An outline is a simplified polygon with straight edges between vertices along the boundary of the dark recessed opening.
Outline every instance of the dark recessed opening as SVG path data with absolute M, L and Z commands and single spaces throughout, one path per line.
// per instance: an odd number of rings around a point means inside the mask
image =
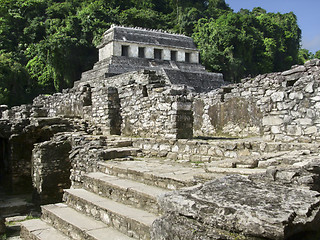
M 294 86 L 294 85 L 297 80 L 288 80 L 286 85 L 288 86 L 286 87 L 290 87 Z
M 161 61 L 162 57 L 162 50 L 160 49 L 154 49 L 154 59 L 160 59 Z
M 171 59 L 172 61 L 176 61 L 177 59 L 177 51 L 171 51 Z
M 148 93 L 147 88 L 148 87 L 144 86 L 143 85 L 142 92 L 143 97 L 148 97 Z
M 138 57 L 141 58 L 145 58 L 145 48 L 143 47 L 139 47 L 138 52 Z
M 185 53 L 185 62 L 189 63 L 190 61 L 190 53 Z
M 125 56 L 128 57 L 129 55 L 129 46 L 123 45 L 122 46 L 121 56 Z

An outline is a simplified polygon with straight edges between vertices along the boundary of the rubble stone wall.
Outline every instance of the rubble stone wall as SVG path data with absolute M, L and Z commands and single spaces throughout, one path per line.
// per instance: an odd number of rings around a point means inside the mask
M 319 145 L 316 144 L 292 142 L 288 143 L 282 142 L 262 142 L 260 138 L 238 139 L 214 139 L 210 140 L 206 139 L 165 139 L 143 138 L 132 138 L 133 146 L 141 149 L 144 155 L 149 156 L 166 157 L 170 159 L 195 162 L 206 162 L 215 161 L 222 158 L 235 159 L 247 158 L 250 159 L 250 156 L 255 156 L 257 159 L 265 153 L 273 153 L 278 152 L 308 149 L 311 151 L 318 151 Z
M 92 91 L 92 104 L 91 121 L 99 126 L 103 132 L 114 134 L 120 134 L 128 136 L 179 138 L 191 138 L 193 133 L 193 126 L 192 101 L 188 96 L 188 89 L 184 86 L 173 85 L 171 86 L 166 85 L 164 76 L 156 74 L 154 71 L 146 71 L 128 73 L 104 79 L 97 79 L 93 81 L 76 82 L 77 87 L 90 84 Z
M 320 123 L 319 119 L 320 113 L 320 86 L 319 82 L 320 78 L 320 60 L 313 60 L 308 62 L 303 66 L 294 66 L 290 70 L 283 72 L 260 75 L 254 78 L 245 79 L 239 84 L 228 85 L 219 90 L 213 91 L 207 94 L 199 94 L 195 97 L 193 111 L 194 109 L 194 125 L 195 135 L 201 136 L 220 135 L 243 136 L 263 135 L 265 140 L 286 141 L 295 141 L 295 140 L 307 142 L 320 139 Z
M 35 145 L 32 151 L 32 178 L 33 186 L 35 190 L 33 196 L 35 202 L 39 204 L 45 204 L 52 203 L 61 202 L 63 193 L 63 189 L 67 189 L 71 186 L 70 177 L 71 164 L 69 158 L 69 153 L 71 149 L 71 144 L 66 134 L 61 134 L 56 136 L 52 139 Z

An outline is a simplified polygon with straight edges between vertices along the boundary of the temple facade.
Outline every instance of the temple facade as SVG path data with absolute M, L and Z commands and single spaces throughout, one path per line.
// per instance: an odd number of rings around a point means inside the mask
M 113 26 L 104 33 L 102 43 L 98 46 L 99 50 L 99 61 L 110 58 L 113 56 L 121 57 L 137 58 L 155 60 L 161 60 L 179 62 L 192 63 L 199 64 L 199 51 L 191 38 L 183 35 L 173 34 L 155 30 L 151 30 L 136 28 L 134 28 Z

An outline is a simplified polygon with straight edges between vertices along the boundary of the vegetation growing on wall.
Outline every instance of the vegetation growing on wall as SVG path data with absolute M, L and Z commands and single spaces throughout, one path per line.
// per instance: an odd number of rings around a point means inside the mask
M 245 9 L 236 14 L 223 0 L 113 0 L 106 1 L 99 0 L 0 0 L 0 104 L 16 105 L 30 101 L 36 95 L 40 93 L 53 93 L 67 87 L 71 87 L 74 81 L 79 79 L 81 72 L 90 69 L 96 59 L 96 48 L 104 31 L 114 24 L 149 28 L 162 29 L 193 36 L 201 51 L 201 57 L 204 65 L 210 70 L 224 73 L 227 80 L 238 81 L 249 74 L 254 75 L 265 72 L 284 70 L 293 64 L 303 61 L 310 56 L 299 50 L 300 38 L 301 34 L 294 14 L 271 14 L 260 8 L 256 8 L 251 12 Z

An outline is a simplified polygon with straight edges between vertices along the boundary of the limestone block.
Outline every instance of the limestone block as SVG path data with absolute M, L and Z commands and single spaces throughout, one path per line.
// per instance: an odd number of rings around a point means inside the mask
M 293 100 L 293 99 L 302 100 L 304 97 L 303 93 L 299 92 L 293 92 L 289 94 L 289 98 Z
M 237 152 L 233 151 L 226 151 L 224 154 L 225 157 L 232 158 L 237 158 L 238 156 Z
M 313 106 L 317 109 L 320 109 L 320 102 L 318 102 Z
M 277 134 L 281 133 L 281 130 L 279 126 L 272 126 L 271 129 L 271 133 L 273 134 Z
M 207 239 L 208 231 L 212 231 L 212 229 L 219 229 L 252 237 L 271 239 L 287 239 L 297 236 L 302 233 L 313 231 L 317 234 L 319 233 L 320 197 L 318 192 L 305 189 L 281 185 L 270 182 L 255 182 L 245 177 L 238 175 L 233 175 L 213 180 L 200 186 L 185 190 L 181 190 L 163 195 L 159 198 L 159 203 L 165 214 L 153 224 L 152 232 L 157 232 L 158 239 L 175 239 L 173 238 L 160 238 L 161 234 L 166 234 L 170 233 L 174 236 L 180 233 L 187 234 L 183 239 Z M 182 229 L 197 229 L 197 234 L 203 234 L 196 238 L 188 232 L 178 231 Z M 176 218 L 171 218 L 171 222 L 167 222 L 169 214 L 174 214 Z M 185 222 L 184 219 L 194 219 L 190 222 Z M 198 222 L 202 224 L 202 228 L 198 228 Z M 209 238 L 212 239 L 230 239 L 228 238 Z
M 312 82 L 308 84 L 305 88 L 305 92 L 309 93 L 313 93 L 314 91 L 314 83 Z
M 172 105 L 172 109 L 175 110 L 191 111 L 192 109 L 192 103 L 190 102 L 174 102 Z
M 298 123 L 301 125 L 312 125 L 312 119 L 308 118 L 301 118 L 294 121 Z
M 220 157 L 224 156 L 224 153 L 220 148 L 216 148 L 215 151 L 215 155 Z
M 314 110 L 310 109 L 308 109 L 307 112 L 307 116 L 308 118 L 312 118 L 316 117 L 316 112 Z
M 271 100 L 274 102 L 282 102 L 283 100 L 285 95 L 284 92 L 276 92 L 271 95 Z
M 311 134 L 315 134 L 319 131 L 318 130 L 316 126 L 312 126 L 310 127 L 309 127 L 304 130 L 304 134 L 308 134 L 307 135 Z
M 288 135 L 299 136 L 303 135 L 302 134 L 302 130 L 301 127 L 294 125 L 291 125 L 287 126 L 287 131 Z
M 293 69 L 291 69 L 287 71 L 282 72 L 282 76 L 287 76 L 295 73 L 304 72 L 307 70 L 305 66 L 299 66 Z
M 284 120 L 283 122 L 283 119 L 278 116 L 264 116 L 262 120 L 263 126 L 273 126 L 273 125 L 277 126 L 283 124 Z
M 320 100 L 320 95 L 316 95 L 316 96 L 311 98 L 311 100 L 316 101 L 314 102 L 319 102 Z
M 178 145 L 174 145 L 172 148 L 172 152 L 174 153 L 178 153 L 179 151 L 179 146 Z
M 271 96 L 274 92 L 275 94 L 275 90 L 271 90 L 269 89 L 265 92 L 265 96 Z

